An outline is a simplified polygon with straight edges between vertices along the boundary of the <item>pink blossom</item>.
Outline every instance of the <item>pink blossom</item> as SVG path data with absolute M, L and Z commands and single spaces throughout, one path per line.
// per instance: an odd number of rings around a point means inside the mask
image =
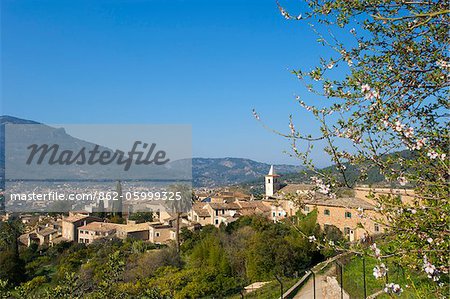
M 415 147 L 412 148 L 415 149 L 419 150 L 425 145 L 427 140 L 426 138 L 423 138 L 418 140 L 417 139 Z

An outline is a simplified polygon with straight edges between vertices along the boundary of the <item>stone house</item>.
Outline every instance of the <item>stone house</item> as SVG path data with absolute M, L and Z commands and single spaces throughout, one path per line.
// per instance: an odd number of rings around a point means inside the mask
M 84 214 L 75 214 L 71 213 L 68 217 L 63 218 L 61 223 L 62 231 L 62 236 L 65 240 L 72 241 L 78 241 L 78 228 L 88 224 L 95 221 L 100 222 L 103 220 L 100 218 L 91 216 Z
M 322 197 L 320 198 L 316 198 L 305 203 L 302 212 L 307 214 L 314 210 L 317 210 L 317 223 L 323 228 L 328 225 L 333 225 L 343 232 L 346 237 L 351 241 L 355 241 L 371 235 L 382 233 L 384 229 L 379 220 L 380 215 L 374 210 L 375 207 L 370 203 L 361 199 L 353 197 L 345 198 L 334 198 L 334 199 Z
M 89 244 L 93 243 L 96 240 L 108 237 L 113 237 L 118 229 L 122 224 L 109 223 L 101 222 L 91 222 L 87 224 L 79 227 L 78 228 L 78 243 L 82 243 Z
M 171 225 L 161 224 L 153 224 L 149 226 L 149 241 L 156 244 L 161 244 L 166 243 L 171 240 L 175 240 L 174 234 L 172 232 L 173 227 Z
M 149 235 L 150 227 L 149 223 L 141 223 L 137 224 L 134 222 L 130 221 L 125 225 L 121 225 L 117 226 L 116 234 L 118 238 L 124 239 L 129 238 L 146 241 L 149 240 Z

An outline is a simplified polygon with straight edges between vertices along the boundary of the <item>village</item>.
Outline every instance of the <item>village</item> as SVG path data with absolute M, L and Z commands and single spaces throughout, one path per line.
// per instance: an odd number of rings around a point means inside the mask
M 403 202 L 411 201 L 414 196 L 413 191 L 407 189 L 373 188 L 366 186 L 357 186 L 353 191 L 353 196 L 328 197 L 314 191 L 314 184 L 283 184 L 273 165 L 265 177 L 265 192 L 263 200 L 254 199 L 252 195 L 237 191 L 231 191 L 225 188 L 215 191 L 200 191 L 196 193 L 197 200 L 193 202 L 192 207 L 189 212 L 179 215 L 162 210 L 153 213 L 152 221 L 140 223 L 126 218 L 125 223 L 112 223 L 87 211 L 71 211 L 68 216 L 59 217 L 44 215 L 21 214 L 20 219 L 26 227 L 26 232 L 19 237 L 20 245 L 29 246 L 34 243 L 40 246 L 52 246 L 62 242 L 73 242 L 89 244 L 102 239 L 111 239 L 116 238 L 123 239 L 130 238 L 158 244 L 168 244 L 177 240 L 177 230 L 185 228 L 191 230 L 197 230 L 208 225 L 218 227 L 232 223 L 242 216 L 261 215 L 273 222 L 279 222 L 294 216 L 299 212 L 306 214 L 317 209 L 317 222 L 322 229 L 328 226 L 336 226 L 350 242 L 358 241 L 384 232 L 386 228 L 383 224 L 384 220 L 378 211 L 375 201 L 368 199 L 369 194 L 394 194 L 400 197 Z M 2 217 L 7 219 L 8 215 Z

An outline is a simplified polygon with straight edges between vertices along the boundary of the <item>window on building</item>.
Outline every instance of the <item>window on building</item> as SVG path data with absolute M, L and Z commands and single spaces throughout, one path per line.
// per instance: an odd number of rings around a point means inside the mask
M 346 235 L 350 235 L 350 230 L 352 230 L 348 227 L 344 227 L 344 234 Z
M 305 206 L 304 209 L 305 212 L 309 212 L 310 210 L 311 209 L 307 206 Z
M 377 223 L 375 223 L 374 226 L 374 230 L 375 232 L 379 232 L 380 230 L 379 224 Z
M 351 212 L 345 212 L 345 218 L 351 218 L 352 216 Z
M 215 224 L 218 225 L 219 224 L 219 220 L 217 219 L 215 219 Z
M 276 212 L 272 212 L 272 216 L 275 217 L 276 216 Z
M 271 183 L 270 179 L 268 179 L 268 183 Z
M 157 231 L 155 234 L 156 237 L 159 237 L 160 235 L 159 231 L 158 233 Z
M 222 211 L 222 215 L 225 214 L 225 210 L 223 208 Z
M 329 217 L 330 213 L 330 210 L 329 209 L 325 209 L 324 211 L 324 215 L 328 215 Z
M 219 211 L 217 210 L 215 210 L 215 215 L 218 216 L 219 215 Z

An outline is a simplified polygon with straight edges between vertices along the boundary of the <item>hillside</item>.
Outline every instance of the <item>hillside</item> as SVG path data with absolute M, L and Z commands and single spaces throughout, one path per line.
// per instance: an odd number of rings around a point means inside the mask
M 258 162 L 249 159 L 237 158 L 194 158 L 192 162 L 194 183 L 194 186 L 204 186 L 208 187 L 230 185 L 259 180 L 269 171 L 270 165 L 266 163 Z M 290 165 L 274 165 L 277 173 L 282 174 L 298 174 L 302 169 L 302 167 Z
M 257 162 L 249 159 L 237 158 L 192 158 L 192 169 L 193 183 L 194 187 L 213 187 L 237 184 L 257 180 L 263 176 L 268 172 L 270 165 L 266 163 Z M 66 145 L 70 148 L 78 148 L 83 145 L 89 148 L 93 145 L 83 140 L 72 137 L 62 129 L 53 128 L 49 126 L 42 130 L 41 134 L 49 134 L 56 136 L 55 142 Z M 0 141 L 0 167 L 3 171 L 5 163 L 4 155 L 5 149 L 4 130 L 6 124 L 39 124 L 36 122 L 9 116 L 0 116 L 0 129 L 2 133 Z M 302 168 L 297 166 L 289 165 L 276 165 L 276 171 L 283 174 L 294 173 L 299 173 Z M 35 132 L 29 132 L 24 130 L 23 134 L 31 139 L 35 137 Z M 76 178 L 79 170 L 76 168 L 70 170 Z M 180 160 L 172 162 L 175 164 L 185 163 L 189 161 Z M 92 176 L 103 177 L 98 173 L 93 173 Z M 86 177 L 85 173 L 82 177 Z

